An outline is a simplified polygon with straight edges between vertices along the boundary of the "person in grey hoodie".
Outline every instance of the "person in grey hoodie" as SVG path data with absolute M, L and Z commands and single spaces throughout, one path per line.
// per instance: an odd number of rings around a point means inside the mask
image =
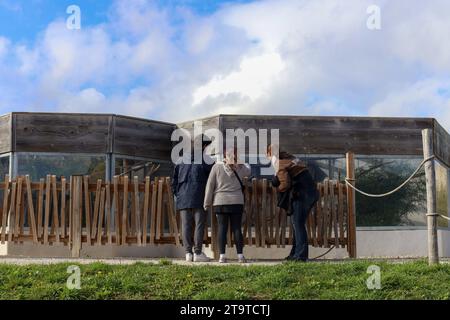
M 206 163 L 204 159 L 205 155 L 202 159 L 202 163 L 194 164 L 194 151 L 192 155 L 191 163 L 180 163 L 175 166 L 172 181 L 172 187 L 176 201 L 176 207 L 180 212 L 182 224 L 182 235 L 183 243 L 186 253 L 186 261 L 203 262 L 207 262 L 210 260 L 202 251 L 203 240 L 206 220 L 206 213 L 203 209 L 203 203 L 206 185 L 212 165 Z M 202 140 L 202 147 L 203 151 L 211 142 L 206 136 L 202 135 L 197 138 Z M 192 229 L 195 221 L 195 230 Z M 194 242 L 192 238 L 193 234 Z
M 216 215 L 218 222 L 218 242 L 220 253 L 219 263 L 226 263 L 225 254 L 228 226 L 230 222 L 238 257 L 238 261 L 242 263 L 246 262 L 243 252 L 242 217 L 244 208 L 244 197 L 242 179 L 249 176 L 251 173 L 250 166 L 246 164 L 237 164 L 237 153 L 236 149 L 231 149 L 226 152 L 226 156 L 223 162 L 217 162 L 213 167 L 209 176 L 206 187 L 204 205 L 205 210 L 208 210 L 212 205 L 213 211 Z

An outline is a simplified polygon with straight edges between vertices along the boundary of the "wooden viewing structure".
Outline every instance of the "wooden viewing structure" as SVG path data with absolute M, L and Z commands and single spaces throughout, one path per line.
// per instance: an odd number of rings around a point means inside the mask
M 278 130 L 280 149 L 322 164 L 324 175 L 336 178 L 335 162 L 347 155 L 347 181 L 356 185 L 352 152 L 360 158 L 387 159 L 421 159 L 433 154 L 435 162 L 450 168 L 450 135 L 435 118 L 277 115 L 243 115 L 221 114 L 201 119 L 172 123 L 113 114 L 45 113 L 14 112 L 0 116 L 0 175 L 8 173 L 12 180 L 0 184 L 0 189 L 7 190 L 5 198 L 0 190 L 1 241 L 45 243 L 52 244 L 57 241 L 72 246 L 74 256 L 81 245 L 112 243 L 120 246 L 129 244 L 154 245 L 180 242 L 179 225 L 173 222 L 174 210 L 166 192 L 160 190 L 168 189 L 166 178 L 138 183 L 138 200 L 133 193 L 135 182 L 131 176 L 126 187 L 123 180 L 113 176 L 128 171 L 126 163 L 132 167 L 141 161 L 160 164 L 157 176 L 169 176 L 173 169 L 171 155 L 173 146 L 172 135 L 175 129 L 183 129 L 195 136 L 195 123 L 201 121 L 203 131 L 214 130 L 226 136 L 227 130 L 267 130 L 272 138 L 272 129 Z M 323 191 L 319 209 L 315 208 L 308 225 L 312 245 L 327 247 L 336 243 L 333 213 L 330 200 L 343 205 L 343 221 L 337 209 L 339 243 L 344 230 L 344 243 L 351 257 L 356 257 L 355 195 L 350 187 L 343 188 L 343 196 L 339 199 L 339 185 L 332 180 L 318 186 Z M 266 182 L 257 179 L 256 204 L 265 210 L 255 209 L 253 197 L 253 181 L 246 182 L 249 186 L 244 223 L 247 245 L 282 246 L 290 243 L 292 233 L 288 217 L 273 208 L 273 189 L 260 187 Z M 436 178 L 432 161 L 425 164 L 427 187 L 427 213 L 430 262 L 438 262 Z M 215 246 L 215 216 L 210 216 L 205 244 Z M 58 174 L 58 179 L 52 177 L 39 181 L 29 181 L 31 200 L 28 199 L 26 174 L 37 178 L 48 172 Z M 325 184 L 335 184 L 338 191 L 333 191 L 333 196 L 325 195 Z M 91 174 L 90 178 L 69 176 L 79 172 Z M 10 247 L 7 254 L 20 252 L 20 248 Z M 158 215 L 160 209 L 160 224 L 149 221 Z M 81 159 L 80 166 L 71 164 L 68 160 Z M 147 171 L 130 173 L 145 177 Z M 80 219 L 71 224 L 73 212 Z M 245 154 L 254 155 L 253 151 L 246 147 Z M 126 227 L 122 233 L 124 208 Z M 103 178 L 98 189 L 96 178 Z M 125 207 L 123 203 L 124 192 L 127 196 Z M 245 218 L 251 212 L 248 225 Z M 68 178 L 62 183 L 61 175 Z M 170 226 L 179 230 L 171 232 Z M 140 205 L 133 208 L 133 201 Z M 450 196 L 446 208 L 450 208 Z M 397 230 L 389 230 L 390 235 Z
M 176 212 L 169 178 L 155 178 L 152 182 L 148 176 L 143 183 L 139 183 L 137 176 L 130 180 L 128 176 L 115 176 L 111 183 L 98 180 L 94 183 L 86 176 L 72 176 L 68 179 L 64 177 L 58 178 L 54 175 L 47 175 L 46 179 L 35 182 L 30 181 L 29 176 L 21 176 L 11 180 L 7 175 L 0 189 L 1 243 L 10 242 L 19 243 L 30 242 L 43 245 L 62 244 L 70 246 L 73 257 L 79 257 L 81 246 L 100 245 L 127 245 L 150 246 L 162 244 L 182 245 L 179 216 Z M 285 211 L 276 207 L 276 191 L 266 179 L 245 179 L 246 189 L 243 222 L 244 243 L 249 246 L 264 247 L 276 246 L 281 248 L 293 243 L 293 230 Z M 343 183 L 329 180 L 318 184 L 320 198 L 306 224 L 311 246 L 327 248 L 333 246 L 347 248 L 351 257 L 356 253 L 350 242 L 355 239 L 354 217 L 349 215 L 347 200 L 347 189 Z M 215 215 L 211 214 L 206 225 L 204 244 L 211 247 L 217 256 L 217 221 Z M 231 230 L 228 234 L 228 246 L 232 246 Z

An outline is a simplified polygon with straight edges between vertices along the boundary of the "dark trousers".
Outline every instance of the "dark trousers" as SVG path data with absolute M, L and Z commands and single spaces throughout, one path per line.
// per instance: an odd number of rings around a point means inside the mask
M 201 207 L 196 209 L 184 209 L 180 210 L 182 225 L 182 233 L 183 245 L 185 248 L 186 253 L 192 253 L 192 249 L 194 246 L 194 253 L 199 254 L 202 252 L 203 241 L 206 219 L 206 213 Z M 194 223 L 195 221 L 195 230 L 194 228 Z
M 241 226 L 242 224 L 242 212 L 239 213 L 230 213 L 232 214 L 224 213 L 216 214 L 218 221 L 218 243 L 220 254 L 225 254 L 225 250 L 227 241 L 227 235 L 229 223 L 230 220 L 231 226 L 231 231 L 232 231 L 235 244 L 238 255 L 243 253 L 243 238 Z
M 293 226 L 294 234 L 293 241 L 293 245 L 291 251 L 290 256 L 296 259 L 303 260 L 308 260 L 308 237 L 306 227 L 306 222 L 310 209 L 311 205 L 305 205 L 305 201 L 294 200 L 292 204 L 293 208 L 293 213 L 291 216 L 291 221 Z

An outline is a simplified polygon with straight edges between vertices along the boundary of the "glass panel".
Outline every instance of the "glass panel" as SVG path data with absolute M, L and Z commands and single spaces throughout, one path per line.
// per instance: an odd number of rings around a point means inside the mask
M 10 157 L 9 155 L 7 156 L 0 157 L 0 181 L 4 181 L 4 179 L 6 174 L 9 174 L 9 161 Z
M 62 155 L 50 154 L 52 155 L 40 154 L 17 154 L 18 168 L 18 175 L 24 175 L 28 174 L 33 181 L 37 181 L 41 178 L 45 178 L 47 174 L 55 175 L 58 177 L 63 176 L 68 177 L 72 175 L 90 175 L 92 180 L 105 179 L 105 174 L 106 156 L 95 156 L 78 154 Z
M 425 175 L 422 169 L 418 175 L 400 190 L 394 194 L 381 198 L 372 198 L 356 193 L 356 210 L 357 226 L 422 226 L 426 225 L 426 192 Z M 392 158 L 388 157 L 384 158 L 369 158 L 357 157 L 356 162 L 356 186 L 363 191 L 370 193 L 379 194 L 387 192 L 398 186 L 408 178 L 421 162 L 422 158 Z
M 441 165 L 438 161 L 435 161 L 436 179 L 437 203 L 437 213 L 447 216 L 449 216 L 449 192 L 448 188 L 449 178 L 449 170 L 445 167 Z M 438 226 L 447 228 L 449 225 L 447 220 L 442 218 L 443 217 L 438 217 Z
M 245 161 L 250 164 L 251 168 L 251 176 L 248 178 L 254 178 L 252 177 L 259 178 L 266 178 L 271 179 L 274 173 L 273 167 L 272 167 L 271 163 L 267 164 L 262 164 L 260 159 L 264 159 L 266 162 L 265 157 L 265 155 L 247 155 Z
M 318 156 L 306 157 L 298 156 L 298 158 L 304 162 L 307 166 L 315 181 L 318 182 L 322 182 L 326 178 L 333 180 L 343 181 L 345 177 L 346 173 L 345 167 L 346 167 L 345 161 L 345 157 L 329 156 L 322 157 Z
M 308 168 L 316 182 L 322 182 L 326 178 L 334 179 L 343 180 L 345 176 L 345 158 L 341 157 L 315 156 L 305 157 L 303 153 L 302 155 L 294 155 L 306 164 Z M 252 174 L 253 177 L 264 177 L 269 179 L 273 176 L 274 172 L 273 167 L 269 164 L 256 164 L 251 164 Z M 248 161 L 252 160 L 254 162 L 259 162 L 259 157 L 257 160 L 255 155 L 248 156 Z
M 4 156 L 0 157 L 0 182 L 3 182 L 5 179 L 5 175 L 8 174 L 9 174 L 9 164 L 10 156 L 8 155 L 6 156 Z M 5 190 L 0 190 L 0 199 L 3 199 L 4 191 Z
M 115 168 L 114 175 L 120 175 L 126 173 L 131 177 L 138 176 L 140 181 L 144 180 L 144 177 L 150 174 L 152 170 L 152 166 L 157 167 L 159 164 L 159 167 L 155 173 L 151 175 L 151 177 L 164 176 L 164 177 L 172 175 L 172 169 L 173 167 L 171 163 L 167 163 L 148 160 L 124 158 L 117 157 L 115 161 Z

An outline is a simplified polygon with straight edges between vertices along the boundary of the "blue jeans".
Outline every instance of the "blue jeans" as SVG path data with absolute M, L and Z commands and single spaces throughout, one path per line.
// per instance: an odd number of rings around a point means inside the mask
M 308 237 L 306 227 L 306 222 L 309 213 L 310 205 L 305 204 L 305 201 L 297 200 L 292 201 L 293 213 L 291 216 L 291 220 L 293 227 L 294 232 L 293 239 L 293 244 L 290 255 L 292 258 L 300 260 L 308 260 Z

